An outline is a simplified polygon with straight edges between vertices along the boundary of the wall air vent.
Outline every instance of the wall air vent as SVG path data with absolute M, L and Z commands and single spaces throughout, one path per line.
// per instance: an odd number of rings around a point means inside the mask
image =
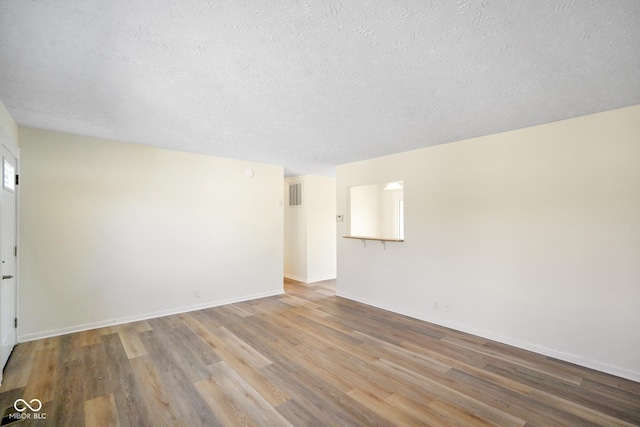
M 303 185 L 302 181 L 297 183 L 289 184 L 289 206 L 302 206 L 303 202 Z

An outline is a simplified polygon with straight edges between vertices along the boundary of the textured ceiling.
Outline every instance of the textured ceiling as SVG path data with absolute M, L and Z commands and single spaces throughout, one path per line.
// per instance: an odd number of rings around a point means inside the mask
M 376 1 L 298 1 L 113 0 L 0 0 L 0 98 L 20 125 L 164 147 L 173 149 L 284 165 L 287 174 L 334 174 L 335 165 L 452 141 L 535 125 L 640 103 L 640 2 L 636 0 L 561 1 L 557 0 L 485 1 L 384 0 Z

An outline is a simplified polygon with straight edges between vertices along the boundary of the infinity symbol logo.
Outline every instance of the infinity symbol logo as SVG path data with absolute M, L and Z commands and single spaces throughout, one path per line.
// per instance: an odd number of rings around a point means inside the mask
M 33 399 L 29 402 L 28 402 L 23 399 L 19 398 L 14 403 L 14 409 L 19 412 L 23 412 L 26 411 L 27 407 L 32 411 L 35 412 L 39 412 L 42 407 L 42 402 L 38 399 Z M 19 408 L 18 403 L 25 405 L 25 406 Z M 31 404 L 35 404 L 32 407 Z

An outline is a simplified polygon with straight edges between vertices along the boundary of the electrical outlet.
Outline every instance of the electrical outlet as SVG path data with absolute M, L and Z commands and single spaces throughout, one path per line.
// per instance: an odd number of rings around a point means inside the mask
M 450 305 L 448 304 L 443 304 L 443 306 L 442 311 L 446 312 L 450 312 Z
M 342 215 L 336 215 L 336 222 L 343 222 L 344 218 L 344 216 Z
M 433 303 L 433 310 L 439 310 L 439 302 L 435 301 Z
M 198 298 L 202 295 L 200 295 L 200 290 L 198 289 L 194 290 L 193 293 L 194 297 Z

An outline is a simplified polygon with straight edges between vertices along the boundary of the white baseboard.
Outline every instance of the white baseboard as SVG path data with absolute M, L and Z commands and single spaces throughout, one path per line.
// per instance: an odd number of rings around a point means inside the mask
M 640 372 L 633 371 L 592 360 L 576 355 L 562 352 L 506 337 L 486 331 L 444 320 L 440 318 L 426 316 L 407 310 L 400 309 L 387 304 L 383 304 L 357 296 L 338 291 L 336 293 L 337 296 L 389 311 L 449 328 L 523 349 L 595 370 L 637 382 L 640 382 Z
M 327 280 L 331 280 L 336 279 L 336 275 L 334 274 L 335 275 L 322 276 L 318 276 L 310 278 L 307 283 L 313 283 Z
M 307 284 L 312 283 L 328 280 L 336 279 L 336 275 L 320 276 L 318 276 L 310 278 L 303 278 L 298 276 L 287 274 L 285 272 L 284 277 L 286 278 Z
M 89 330 L 156 318 L 165 316 L 179 314 L 209 308 L 240 302 L 278 295 L 282 295 L 284 292 L 283 288 L 278 290 L 255 294 L 237 298 L 233 298 L 198 304 L 156 311 L 148 313 L 120 318 L 88 323 L 74 326 L 33 333 L 26 334 L 18 336 L 18 342 L 26 342 Z
M 306 278 L 302 278 L 302 277 L 290 274 L 285 273 L 282 275 L 286 278 L 300 282 L 305 283 L 306 283 Z

